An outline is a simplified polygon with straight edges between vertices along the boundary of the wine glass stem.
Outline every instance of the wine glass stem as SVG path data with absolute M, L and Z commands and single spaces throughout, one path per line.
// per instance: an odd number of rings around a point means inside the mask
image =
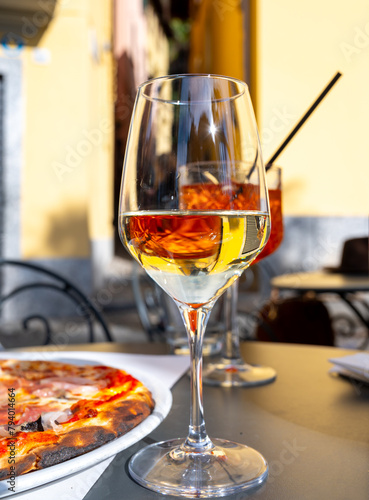
M 202 384 L 202 365 L 203 361 L 202 356 L 203 339 L 206 326 L 213 304 L 200 307 L 195 309 L 189 306 L 185 306 L 181 304 L 179 308 L 184 321 L 188 336 L 191 363 L 190 365 L 191 393 L 190 416 L 189 433 L 182 448 L 186 449 L 186 451 L 200 452 L 213 447 L 212 443 L 206 432 L 203 407 Z
M 241 359 L 238 327 L 237 320 L 238 287 L 238 280 L 226 290 L 225 299 L 225 342 L 223 350 L 223 357 L 232 360 Z

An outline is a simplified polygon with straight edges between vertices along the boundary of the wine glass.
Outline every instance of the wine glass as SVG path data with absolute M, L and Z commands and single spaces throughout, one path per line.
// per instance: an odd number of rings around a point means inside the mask
M 194 498 L 224 496 L 261 484 L 268 475 L 268 465 L 260 453 L 245 445 L 218 438 L 210 439 L 205 428 L 202 393 L 202 353 L 203 337 L 210 312 L 216 300 L 244 271 L 266 244 L 269 234 L 269 204 L 256 124 L 247 87 L 243 82 L 222 76 L 189 74 L 160 77 L 144 83 L 139 87 L 132 116 L 122 175 L 119 214 L 119 233 L 123 244 L 151 277 L 177 304 L 187 330 L 190 353 L 190 384 L 191 390 L 189 431 L 186 438 L 155 443 L 139 451 L 129 462 L 129 473 L 141 485 L 161 493 Z
M 218 358 L 205 364 L 203 370 L 203 382 L 210 385 L 229 387 L 234 386 L 242 387 L 262 385 L 274 381 L 277 375 L 273 367 L 251 365 L 244 361 L 240 352 L 239 329 L 237 321 L 238 281 L 226 290 L 224 305 L 225 331 L 222 352 Z M 268 189 L 271 219 L 271 232 L 267 243 L 263 250 L 252 263 L 253 265 L 274 252 L 282 242 L 283 238 L 282 193 L 281 168 L 273 165 L 268 168 L 266 177 Z

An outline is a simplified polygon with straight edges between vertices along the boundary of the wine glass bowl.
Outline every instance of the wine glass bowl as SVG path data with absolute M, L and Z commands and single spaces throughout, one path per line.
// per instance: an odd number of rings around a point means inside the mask
M 269 218 L 260 208 L 261 202 L 257 187 L 249 181 L 245 184 L 253 166 L 245 162 L 200 162 L 195 165 L 191 164 L 179 167 L 177 195 L 178 208 L 169 210 L 129 212 L 121 214 L 119 226 L 121 237 L 126 247 L 156 283 L 178 302 L 188 304 L 202 304 L 218 298 L 228 286 L 234 282 L 265 245 L 269 234 Z M 245 211 L 239 207 L 249 205 L 249 210 Z
M 132 116 L 122 174 L 119 214 L 119 232 L 123 244 L 150 276 L 176 302 L 186 328 L 191 360 L 190 382 L 191 394 L 189 427 L 187 437 L 150 445 L 136 454 L 129 463 L 129 471 L 133 478 L 143 486 L 162 493 L 195 498 L 224 496 L 258 485 L 266 478 L 268 471 L 267 463 L 260 453 L 248 446 L 219 439 L 210 439 L 206 432 L 202 397 L 202 350 L 204 333 L 210 312 L 215 302 L 252 262 L 266 244 L 270 231 L 268 198 L 256 124 L 246 84 L 235 79 L 211 75 L 174 75 L 149 81 L 139 87 Z

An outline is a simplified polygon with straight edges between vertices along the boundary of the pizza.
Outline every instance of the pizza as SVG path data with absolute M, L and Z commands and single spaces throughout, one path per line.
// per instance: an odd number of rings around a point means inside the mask
M 10 359 L 0 361 L 0 480 L 14 477 L 61 463 L 95 449 L 125 434 L 144 420 L 153 411 L 154 403 L 151 393 L 142 383 L 123 370 L 102 365 L 78 365 L 49 361 L 27 361 Z

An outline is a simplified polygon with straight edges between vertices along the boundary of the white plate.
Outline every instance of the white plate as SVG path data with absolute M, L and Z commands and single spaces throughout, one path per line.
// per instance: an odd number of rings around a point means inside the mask
M 152 376 L 144 367 L 134 368 L 125 366 L 124 357 L 117 354 L 107 353 L 110 366 L 123 369 L 144 383 L 151 392 L 155 402 L 155 407 L 153 413 L 137 426 L 126 434 L 100 447 L 85 454 L 48 468 L 34 471 L 16 478 L 15 493 L 8 490 L 9 484 L 6 480 L 0 481 L 0 498 L 2 498 L 29 490 L 66 477 L 91 467 L 113 456 L 136 443 L 151 432 L 162 422 L 169 412 L 172 404 L 172 398 L 171 391 L 158 379 Z M 40 353 L 30 352 L 26 353 L 0 352 L 0 359 L 37 359 L 58 361 L 77 364 L 108 364 L 104 360 L 105 353 L 87 352 L 73 352 L 44 352 Z

